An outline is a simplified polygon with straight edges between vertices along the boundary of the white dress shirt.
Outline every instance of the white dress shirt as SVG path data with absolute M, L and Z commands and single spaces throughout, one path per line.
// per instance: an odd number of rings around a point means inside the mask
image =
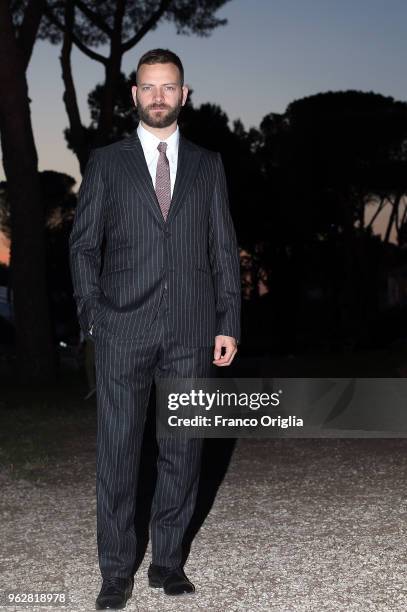
M 173 193 L 177 168 L 179 140 L 179 127 L 177 126 L 175 131 L 166 139 L 160 139 L 142 126 L 140 121 L 137 128 L 137 133 L 141 143 L 148 168 L 152 179 L 153 185 L 155 188 L 156 175 L 159 152 L 157 147 L 160 142 L 167 142 L 167 147 L 166 154 L 169 161 L 171 189 L 171 197 Z

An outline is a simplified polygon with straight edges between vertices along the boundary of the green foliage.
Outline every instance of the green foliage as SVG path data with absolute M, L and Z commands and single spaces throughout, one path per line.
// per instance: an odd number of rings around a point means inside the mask
M 262 141 L 258 149 L 259 160 L 263 172 L 268 178 L 276 206 L 289 211 L 282 227 L 285 234 L 300 232 L 304 238 L 310 239 L 321 234 L 327 236 L 343 231 L 354 231 L 356 221 L 362 223 L 365 209 L 373 198 L 391 197 L 394 192 L 405 193 L 407 186 L 406 166 L 407 162 L 406 140 L 407 136 L 407 104 L 378 94 L 349 91 L 320 94 L 292 102 L 283 115 L 270 114 L 264 118 L 260 126 Z
M 214 28 L 227 24 L 227 20 L 216 18 L 213 14 L 229 0 L 127 0 L 122 21 L 122 44 L 126 43 L 130 39 L 148 23 L 154 20 L 154 15 L 164 6 L 166 7 L 160 19 L 149 27 L 148 31 L 155 30 L 159 23 L 166 20 L 173 22 L 179 34 L 194 34 L 207 37 Z M 118 2 L 114 0 L 75 0 L 76 14 L 74 33 L 86 45 L 95 47 L 107 43 L 115 26 L 115 17 L 118 7 Z M 61 28 L 57 24 L 64 24 L 64 14 L 66 2 L 62 0 L 47 0 L 49 12 L 48 17 L 44 19 L 40 31 L 40 37 L 54 43 L 60 42 L 62 37 Z M 16 13 L 19 13 L 21 2 L 16 2 Z

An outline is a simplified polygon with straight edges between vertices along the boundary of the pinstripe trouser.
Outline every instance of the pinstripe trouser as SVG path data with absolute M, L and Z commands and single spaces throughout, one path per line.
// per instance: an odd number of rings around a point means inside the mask
M 97 497 L 97 537 L 99 564 L 102 576 L 128 577 L 132 574 L 136 553 L 135 513 L 136 509 L 136 493 L 142 440 L 152 382 L 159 377 L 206 377 L 215 375 L 216 366 L 212 364 L 214 346 L 194 348 L 180 346 L 172 336 L 168 325 L 166 292 L 165 290 L 157 316 L 143 338 L 121 340 L 110 335 L 108 330 L 95 329 L 95 354 L 98 416 L 96 489 Z M 194 510 L 199 478 L 202 445 L 203 439 L 164 439 L 157 439 L 159 451 L 157 467 L 157 482 L 152 505 L 150 527 L 153 563 L 168 567 L 180 566 L 182 554 L 182 540 Z

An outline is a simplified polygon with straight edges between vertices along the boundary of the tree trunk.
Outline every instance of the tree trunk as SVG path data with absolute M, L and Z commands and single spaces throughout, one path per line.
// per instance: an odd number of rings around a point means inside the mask
M 71 62 L 72 42 L 72 35 L 74 19 L 75 6 L 73 0 L 67 0 L 65 8 L 65 28 L 63 39 L 63 44 L 60 58 L 62 71 L 62 76 L 65 88 L 63 99 L 69 121 L 70 129 L 70 143 L 78 159 L 82 175 L 83 174 L 87 163 L 90 151 L 89 141 L 86 137 L 86 131 L 81 121 L 80 114 L 72 72 Z
M 96 138 L 97 146 L 101 146 L 110 143 L 113 133 L 113 124 L 115 97 L 117 85 L 119 80 L 121 65 L 121 55 L 112 54 L 106 67 L 105 80 L 101 105 L 97 137 Z
M 0 97 L 0 129 L 4 169 L 6 174 L 11 213 L 11 279 L 17 343 L 17 362 L 19 378 L 22 383 L 44 383 L 52 380 L 55 375 L 55 351 L 52 340 L 47 294 L 45 264 L 44 215 L 37 165 L 37 156 L 32 129 L 27 84 L 22 54 L 17 45 L 7 0 L 0 0 L 0 88 L 2 93 Z
M 110 47 L 110 55 L 106 67 L 106 75 L 101 106 L 98 128 L 97 143 L 100 146 L 108 143 L 112 137 L 113 131 L 113 122 L 116 88 L 119 81 L 123 51 L 121 47 L 122 43 L 122 39 L 123 21 L 125 9 L 125 0 L 117 0 L 117 4 L 114 19 L 113 31 L 111 36 Z
M 359 312 L 360 290 L 359 283 L 360 263 L 357 257 L 357 238 L 355 234 L 354 218 L 352 212 L 353 208 L 352 201 L 352 194 L 343 194 L 342 204 L 343 210 L 343 277 L 344 275 L 340 303 L 341 307 L 342 329 L 343 336 L 342 340 L 344 348 L 352 348 L 359 335 L 360 319 Z

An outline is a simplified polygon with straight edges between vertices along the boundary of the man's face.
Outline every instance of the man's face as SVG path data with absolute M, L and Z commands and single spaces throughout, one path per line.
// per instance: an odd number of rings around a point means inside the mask
M 138 85 L 132 88 L 133 99 L 138 111 L 139 117 L 147 126 L 154 128 L 164 128 L 168 127 L 176 121 L 178 117 L 182 106 L 185 104 L 188 92 L 187 86 L 181 87 L 180 78 L 180 74 L 177 65 L 170 63 L 165 64 L 141 65 L 138 74 Z

